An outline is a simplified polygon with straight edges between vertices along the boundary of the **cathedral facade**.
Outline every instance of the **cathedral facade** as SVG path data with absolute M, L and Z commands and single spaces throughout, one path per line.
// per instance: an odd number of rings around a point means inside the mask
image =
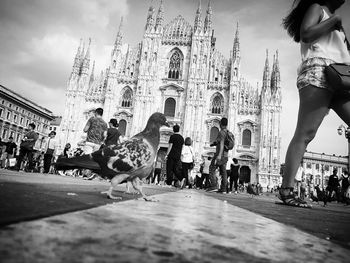
M 229 155 L 238 159 L 241 165 L 241 179 L 246 182 L 259 183 L 263 186 L 272 186 L 280 183 L 280 155 L 281 139 L 280 132 L 281 98 L 280 75 L 277 51 L 274 57 L 270 68 L 268 54 L 266 54 L 265 66 L 262 70 L 262 87 L 253 87 L 242 77 L 239 32 L 238 23 L 235 34 L 232 38 L 232 49 L 228 60 L 216 48 L 216 40 L 212 24 L 212 11 L 210 0 L 203 16 L 201 5 L 197 8 L 193 25 L 187 22 L 180 14 L 167 24 L 164 20 L 164 8 L 162 0 L 158 9 L 150 6 L 145 24 L 144 34 L 141 42 L 135 47 L 123 52 L 123 26 L 121 21 L 107 69 L 97 76 L 94 72 L 94 62 L 90 70 L 90 43 L 86 50 L 80 45 L 76 54 L 72 71 L 67 84 L 65 110 L 61 125 L 63 143 L 69 142 L 74 145 L 81 140 L 82 130 L 92 109 L 99 107 L 104 109 L 104 119 L 116 118 L 119 123 L 119 130 L 128 138 L 142 130 L 151 114 L 155 112 L 163 112 L 171 125 L 179 124 L 181 134 L 185 137 L 191 137 L 198 162 L 202 158 L 213 154 L 216 150 L 209 145 L 216 137 L 220 129 L 219 122 L 222 117 L 227 117 L 229 122 L 228 128 L 235 136 L 235 146 Z M 171 130 L 163 129 L 158 160 L 163 161 Z

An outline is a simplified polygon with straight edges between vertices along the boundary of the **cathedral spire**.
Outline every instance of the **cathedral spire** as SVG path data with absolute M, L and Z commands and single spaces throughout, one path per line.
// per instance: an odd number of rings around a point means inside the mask
M 235 35 L 233 47 L 233 59 L 236 60 L 240 58 L 240 49 L 239 32 L 239 25 L 237 21 L 237 24 L 236 31 Z
M 266 57 L 264 69 L 263 76 L 263 86 L 262 90 L 264 91 L 268 89 L 269 85 L 270 70 L 269 67 L 268 50 L 267 48 L 266 51 Z
M 209 0 L 208 3 L 208 5 L 205 19 L 204 26 L 204 30 L 205 32 L 209 32 L 210 33 L 212 26 L 212 15 L 211 0 Z
M 79 74 L 81 62 L 81 55 L 82 41 L 82 37 L 80 40 L 80 43 L 75 56 L 72 72 L 72 76 L 74 74 Z
M 201 31 L 202 27 L 201 10 L 201 0 L 199 0 L 198 8 L 197 8 L 195 20 L 194 27 L 194 32 Z
M 120 22 L 120 23 L 117 35 L 115 42 L 115 47 L 123 45 L 122 44 L 122 40 L 123 36 L 122 35 L 123 21 L 123 17 L 121 17 Z
M 161 27 L 162 27 L 164 19 L 164 15 L 163 0 L 161 0 L 157 15 L 156 20 L 156 30 L 160 28 Z
M 82 65 L 82 74 L 86 74 L 87 76 L 90 64 L 90 52 L 91 38 L 89 38 L 89 40 L 87 50 L 84 57 Z M 83 53 L 82 55 L 84 55 Z
M 155 12 L 153 5 L 153 0 L 151 0 L 151 3 L 149 8 L 148 11 L 147 19 L 146 24 L 146 30 L 151 29 L 154 27 L 154 10 Z
M 89 86 L 91 86 L 94 81 L 95 78 L 94 77 L 95 61 L 93 61 L 93 65 L 92 68 L 89 82 Z
M 280 74 L 278 58 L 278 51 L 277 49 L 275 56 L 274 54 L 273 70 L 272 68 L 271 79 L 271 89 L 272 93 L 275 93 L 278 89 L 280 85 Z

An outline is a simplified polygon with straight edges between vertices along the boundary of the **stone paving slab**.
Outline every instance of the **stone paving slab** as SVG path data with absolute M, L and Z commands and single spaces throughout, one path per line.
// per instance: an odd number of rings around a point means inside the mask
M 321 239 L 301 231 L 293 227 L 285 225 L 225 202 L 192 190 L 185 190 L 163 194 L 155 196 L 160 202 L 146 202 L 141 199 L 115 203 L 96 208 L 47 218 L 40 220 L 16 224 L 0 229 L 0 252 L 1 262 L 283 262 L 348 262 L 350 251 L 326 240 Z

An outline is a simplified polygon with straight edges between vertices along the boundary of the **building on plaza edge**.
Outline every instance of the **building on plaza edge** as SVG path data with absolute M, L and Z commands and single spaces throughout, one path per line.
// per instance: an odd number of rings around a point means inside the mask
M 99 107 L 104 109 L 104 117 L 106 121 L 113 117 L 118 119 L 120 132 L 129 137 L 141 131 L 144 127 L 149 116 L 156 111 L 165 113 L 170 123 L 180 125 L 182 135 L 191 137 L 198 162 L 202 156 L 211 155 L 216 150 L 208 145 L 216 138 L 219 131 L 219 121 L 224 115 L 229 121 L 229 129 L 234 133 L 236 140 L 235 148 L 230 152 L 230 156 L 238 158 L 241 164 L 241 176 L 247 182 L 258 182 L 265 186 L 279 183 L 281 137 L 280 132 L 281 94 L 278 52 L 273 55 L 272 68 L 269 64 L 268 51 L 266 55 L 265 66 L 262 70 L 262 86 L 254 87 L 242 77 L 239 31 L 238 24 L 232 37 L 232 49 L 228 60 L 216 48 L 216 40 L 212 23 L 212 10 L 210 0 L 204 15 L 200 3 L 195 14 L 194 23 L 189 23 L 180 14 L 166 25 L 163 0 L 157 10 L 151 5 L 148 11 L 143 38 L 138 45 L 123 52 L 123 20 L 121 20 L 108 67 L 98 75 L 94 72 L 95 63 L 90 64 L 90 40 L 87 47 L 80 45 L 75 56 L 73 68 L 67 85 L 64 116 L 61 123 L 62 143 L 70 142 L 73 146 L 81 140 L 82 130 L 92 109 Z M 163 129 L 158 159 L 163 160 L 171 131 Z
M 3 142 L 8 142 L 9 137 L 13 137 L 13 141 L 19 146 L 24 136 L 28 130 L 28 125 L 33 122 L 36 126 L 35 130 L 39 135 L 33 150 L 40 151 L 44 150 L 48 136 L 50 123 L 54 119 L 53 114 L 51 111 L 26 98 L 0 84 L 0 137 Z M 19 147 L 17 147 L 17 151 L 19 152 Z

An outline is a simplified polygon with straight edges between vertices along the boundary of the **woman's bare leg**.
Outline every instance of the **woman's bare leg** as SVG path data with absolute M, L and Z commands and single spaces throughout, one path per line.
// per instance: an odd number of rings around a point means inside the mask
M 285 168 L 282 183 L 282 188 L 290 188 L 294 187 L 294 179 L 299 166 L 305 152 L 307 146 L 315 136 L 318 129 L 329 109 L 330 102 L 332 98 L 333 94 L 326 90 L 312 86 L 307 86 L 299 91 L 299 96 L 300 102 L 299 106 L 298 119 L 296 129 L 287 151 L 285 162 Z
M 331 107 L 344 122 L 349 126 L 350 126 L 350 96 L 344 96 L 338 95 L 340 96 L 335 96 L 332 101 Z

